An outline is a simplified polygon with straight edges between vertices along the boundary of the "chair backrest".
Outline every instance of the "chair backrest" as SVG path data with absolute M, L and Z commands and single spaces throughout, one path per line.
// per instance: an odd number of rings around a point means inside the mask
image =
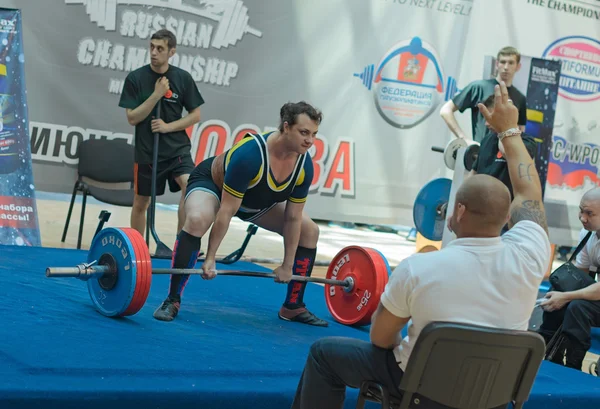
M 90 139 L 82 142 L 79 147 L 79 157 L 78 172 L 81 177 L 86 177 L 95 181 L 106 183 L 112 183 L 133 182 L 134 178 L 134 147 L 122 139 L 106 140 L 108 139 Z
M 544 356 L 545 346 L 543 338 L 535 332 L 507 330 L 459 323 L 435 322 L 427 325 L 420 334 L 412 352 L 399 388 L 404 392 L 402 407 L 407 407 L 413 397 L 412 394 L 417 394 L 446 406 L 459 409 L 488 409 L 515 402 L 515 407 L 519 407 L 528 399 L 536 376 Z

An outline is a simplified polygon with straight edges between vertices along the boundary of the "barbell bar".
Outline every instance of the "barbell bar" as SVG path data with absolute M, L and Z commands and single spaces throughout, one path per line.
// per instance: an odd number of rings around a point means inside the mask
M 87 282 L 89 296 L 96 309 L 103 315 L 109 317 L 121 317 L 135 315 L 146 303 L 150 290 L 153 274 L 181 274 L 200 275 L 204 272 L 200 269 L 153 268 L 149 250 L 144 239 L 137 230 L 129 228 L 110 228 L 103 229 L 94 237 L 87 255 L 87 261 L 72 267 L 46 267 L 46 276 L 50 278 L 77 278 Z M 311 282 L 323 284 L 326 304 L 333 318 L 344 325 L 367 325 L 376 309 L 391 272 L 385 257 L 378 250 L 357 246 L 347 246 L 336 255 L 329 266 L 325 278 L 293 275 L 291 281 Z M 276 278 L 275 274 L 241 270 L 217 270 L 217 275 L 227 275 L 272 278 Z
M 117 275 L 117 270 L 113 267 L 107 264 L 101 265 L 94 265 L 96 262 L 90 263 L 83 263 L 73 267 L 48 267 L 46 270 L 46 277 L 55 277 L 66 278 L 64 277 L 78 278 L 84 281 L 91 277 L 100 277 L 104 276 Z M 353 287 L 353 280 L 349 277 L 343 280 L 338 280 L 315 277 L 309 277 L 293 275 L 291 281 L 310 282 L 340 286 L 345 287 L 349 292 Z M 252 271 L 240 270 L 215 270 L 216 275 L 225 275 L 255 277 L 268 278 L 276 278 L 275 273 L 260 273 Z M 197 275 L 203 274 L 203 270 L 199 269 L 156 268 L 152 268 L 152 274 L 162 275 L 166 274 Z

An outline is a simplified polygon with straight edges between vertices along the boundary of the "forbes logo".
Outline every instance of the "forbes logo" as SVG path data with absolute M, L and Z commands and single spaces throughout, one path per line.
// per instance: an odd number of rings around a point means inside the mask
M 583 36 L 570 36 L 556 40 L 545 49 L 541 58 L 557 59 L 562 62 L 561 75 L 559 83 L 559 95 L 564 98 L 573 101 L 588 102 L 600 99 L 600 42 L 592 38 Z

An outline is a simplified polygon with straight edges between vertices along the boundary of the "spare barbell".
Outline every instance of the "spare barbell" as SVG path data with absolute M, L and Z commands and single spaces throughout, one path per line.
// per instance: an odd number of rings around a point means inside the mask
M 74 267 L 46 267 L 46 276 L 53 278 L 73 277 L 87 282 L 89 296 L 95 308 L 102 314 L 108 317 L 121 317 L 135 315 L 144 305 L 149 295 L 153 274 L 185 274 L 196 275 L 203 274 L 202 269 L 152 268 L 152 262 L 146 242 L 137 230 L 129 228 L 104 228 L 94 237 L 87 255 L 87 261 Z M 348 246 L 340 251 L 330 264 L 325 278 L 292 275 L 292 281 L 312 282 L 325 284 L 326 305 L 336 321 L 346 325 L 365 325 L 370 323 L 371 316 L 375 311 L 388 280 L 390 268 L 384 256 L 377 250 L 355 246 Z M 275 274 L 236 270 L 218 270 L 216 275 L 228 275 L 269 278 L 275 278 Z
M 454 138 L 450 141 L 449 141 L 444 151 L 439 148 L 434 149 L 434 147 L 431 149 L 443 153 L 444 162 L 449 169 L 454 170 L 456 162 L 458 148 L 459 149 L 462 147 L 466 147 L 467 145 L 466 141 L 461 138 Z
M 448 211 L 447 207 L 450 200 L 450 194 L 452 186 L 452 180 L 447 178 L 438 178 L 431 181 L 421 188 L 415 200 L 413 207 L 413 220 L 416 230 L 424 237 L 432 241 L 438 241 L 442 240 Z M 444 154 L 444 161 L 448 168 L 455 170 L 458 149 L 465 148 L 463 163 L 465 171 L 470 171 L 478 157 L 480 146 L 477 142 L 467 145 L 463 138 L 457 138 L 450 141 L 447 145 L 445 149 L 440 147 L 432 146 L 431 150 L 435 152 L 439 152 Z
M 452 180 L 445 178 L 437 178 L 426 184 L 418 193 L 413 206 L 413 219 L 416 230 L 423 236 L 429 240 L 434 241 L 439 241 L 442 239 L 445 226 L 452 182 Z
M 169 8 L 207 18 L 219 23 L 215 33 L 212 37 L 212 46 L 216 48 L 227 47 L 234 45 L 247 33 L 262 38 L 262 32 L 249 26 L 248 9 L 241 0 L 236 0 L 219 3 L 222 12 L 215 12 L 205 7 L 184 4 L 179 0 L 162 0 L 162 4 L 155 6 Z M 90 20 L 99 26 L 111 31 L 116 29 L 117 15 L 117 5 L 145 5 L 148 1 L 132 0 L 65 0 L 67 4 L 77 4 L 84 5 Z
M 465 147 L 465 152 L 463 161 L 463 165 L 466 171 L 471 171 L 475 162 L 478 157 L 480 146 L 478 142 L 476 142 L 469 144 L 462 138 L 454 138 L 449 142 L 445 148 L 434 146 L 430 149 L 435 152 L 443 153 L 444 162 L 449 169 L 455 170 L 458 151 L 461 148 Z

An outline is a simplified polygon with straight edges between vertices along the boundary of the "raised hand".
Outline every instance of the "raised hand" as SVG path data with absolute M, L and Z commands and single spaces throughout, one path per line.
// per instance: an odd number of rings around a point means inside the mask
M 492 112 L 490 112 L 484 104 L 480 103 L 477 105 L 480 111 L 490 125 L 499 133 L 503 132 L 509 129 L 518 127 L 518 119 L 519 113 L 517 108 L 509 97 L 507 88 L 505 83 L 502 81 L 500 85 L 496 85 L 494 90 L 495 98 L 495 104 Z

